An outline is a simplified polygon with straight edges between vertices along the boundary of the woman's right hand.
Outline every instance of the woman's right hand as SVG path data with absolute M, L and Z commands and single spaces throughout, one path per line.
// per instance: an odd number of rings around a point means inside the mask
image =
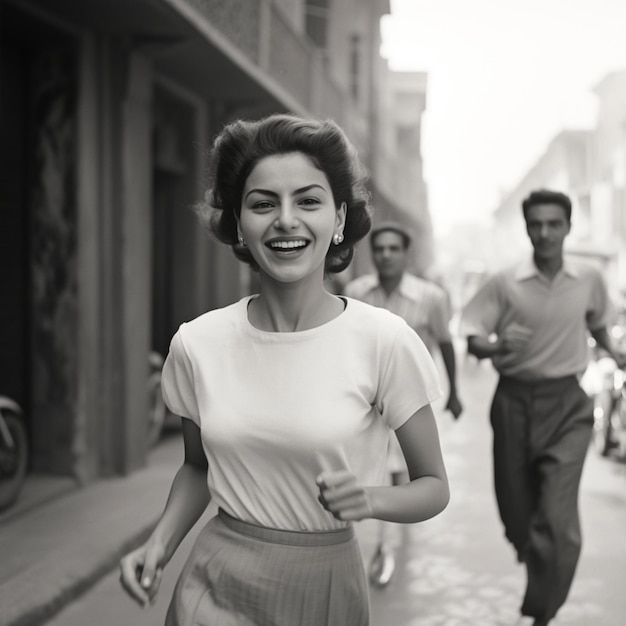
M 164 564 L 165 556 L 163 547 L 157 543 L 150 540 L 143 545 L 123 557 L 120 562 L 120 582 L 125 591 L 136 601 L 144 607 L 153 603 L 160 585 Z

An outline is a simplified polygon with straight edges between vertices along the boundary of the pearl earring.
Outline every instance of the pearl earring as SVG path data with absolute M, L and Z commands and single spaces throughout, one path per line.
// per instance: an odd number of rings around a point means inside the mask
M 241 246 L 243 247 L 247 247 L 245 240 L 242 235 L 239 235 L 238 237 L 238 241 Z
M 342 243 L 344 239 L 344 237 L 342 233 L 338 233 L 333 236 L 333 243 L 336 245 L 338 245 Z

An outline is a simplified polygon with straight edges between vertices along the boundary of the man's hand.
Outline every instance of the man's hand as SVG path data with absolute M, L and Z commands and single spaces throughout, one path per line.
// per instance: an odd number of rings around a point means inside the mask
M 516 353 L 522 351 L 533 334 L 532 330 L 516 323 L 512 323 L 502 332 L 498 338 L 498 342 L 501 353 Z
M 463 410 L 463 407 L 457 396 L 455 392 L 451 392 L 448 399 L 446 406 L 446 410 L 448 410 L 452 413 L 454 420 L 458 419 L 461 414 Z

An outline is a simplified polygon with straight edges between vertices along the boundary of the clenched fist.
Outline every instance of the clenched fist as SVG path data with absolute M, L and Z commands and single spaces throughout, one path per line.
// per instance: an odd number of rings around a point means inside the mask
M 367 488 L 362 486 L 358 483 L 355 475 L 347 470 L 333 472 L 327 471 L 319 475 L 316 480 L 320 494 L 318 498 L 323 507 L 337 519 L 343 521 L 357 521 L 372 517 L 372 509 L 370 496 Z

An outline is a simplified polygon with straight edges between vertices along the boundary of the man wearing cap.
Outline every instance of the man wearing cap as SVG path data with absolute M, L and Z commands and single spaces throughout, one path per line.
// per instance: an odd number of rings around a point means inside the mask
M 376 273 L 360 277 L 347 284 L 343 291 L 345 295 L 379 307 L 385 308 L 401 317 L 415 330 L 431 353 L 438 347 L 440 351 L 449 382 L 449 394 L 446 406 L 456 420 L 462 412 L 462 406 L 457 396 L 456 383 L 456 363 L 454 350 L 449 329 L 450 311 L 448 296 L 442 288 L 432 282 L 418 277 L 407 272 L 411 238 L 406 228 L 396 222 L 384 222 L 373 228 L 370 237 L 371 251 Z M 394 568 L 394 558 L 384 539 L 385 524 L 381 522 L 379 543 L 370 570 L 371 581 L 380 586 L 385 586 L 391 578 Z M 388 466 L 393 484 L 397 484 L 405 479 L 406 467 L 397 439 L 392 433 L 390 440 Z

